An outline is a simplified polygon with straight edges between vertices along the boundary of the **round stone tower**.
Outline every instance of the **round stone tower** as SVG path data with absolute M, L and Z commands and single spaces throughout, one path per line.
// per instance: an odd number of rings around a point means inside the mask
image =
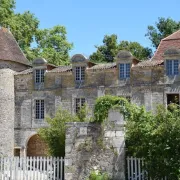
M 14 102 L 14 71 L 13 71 L 10 69 L 0 69 L 0 156 L 11 156 L 13 155 L 14 145 Z
M 29 63 L 19 47 L 15 39 L 9 30 L 8 30 L 4 28 L 0 28 L 0 157 L 3 156 L 13 156 L 14 152 L 14 140 L 15 108 L 15 93 L 14 78 L 14 74 L 18 71 L 22 71 L 28 68 L 29 68 Z

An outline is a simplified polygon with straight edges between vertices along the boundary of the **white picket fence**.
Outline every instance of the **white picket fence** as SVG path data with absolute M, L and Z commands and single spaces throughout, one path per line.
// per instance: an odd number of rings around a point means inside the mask
M 139 158 L 129 157 L 127 157 L 127 174 L 128 180 L 151 180 L 151 178 L 148 178 L 148 173 L 144 170 L 143 165 L 144 167 L 144 163 L 143 159 Z M 166 176 L 165 178 L 161 179 L 162 180 L 167 180 Z
M 26 157 L 22 158 L 16 157 L 2 157 L 4 158 L 0 158 L 0 180 L 63 180 L 64 178 L 64 160 L 61 156 L 61 158 L 57 157 Z

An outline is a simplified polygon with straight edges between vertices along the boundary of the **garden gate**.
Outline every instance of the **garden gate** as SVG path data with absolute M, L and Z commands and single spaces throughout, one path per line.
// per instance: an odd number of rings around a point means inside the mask
M 0 179 L 3 180 L 63 180 L 64 178 L 64 158 L 54 157 L 20 157 L 22 158 L 16 157 L 2 157 L 4 158 L 0 158 Z
M 143 159 L 139 158 L 129 157 L 127 157 L 127 179 L 130 180 L 151 180 L 151 178 L 148 178 L 148 173 L 145 171 L 144 171 L 142 167 L 143 167 L 144 163 Z M 162 180 L 167 180 L 166 176 L 165 178 L 160 179 Z

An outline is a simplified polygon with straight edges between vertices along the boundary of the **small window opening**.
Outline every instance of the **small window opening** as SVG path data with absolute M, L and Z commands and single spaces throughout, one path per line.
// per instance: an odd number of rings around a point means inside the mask
M 20 157 L 20 148 L 15 148 L 14 151 L 14 156 L 16 156 Z
M 44 100 L 36 100 L 35 103 L 36 108 L 35 106 L 35 108 L 36 112 L 35 110 L 35 115 L 36 119 L 44 119 L 44 112 L 45 108 L 44 107 Z
M 172 103 L 180 105 L 179 104 L 179 94 L 167 94 L 167 105 L 171 104 Z
M 80 110 L 85 104 L 85 98 L 76 98 L 75 101 L 75 111 L 77 114 Z

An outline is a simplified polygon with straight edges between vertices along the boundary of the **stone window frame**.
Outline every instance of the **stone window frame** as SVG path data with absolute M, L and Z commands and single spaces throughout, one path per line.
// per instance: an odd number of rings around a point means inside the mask
M 178 59 L 172 58 L 174 59 L 166 59 L 165 63 L 165 67 L 166 75 L 168 76 L 172 76 L 179 75 L 180 74 L 179 71 L 180 60 Z M 169 63 L 171 62 L 171 67 L 170 69 L 171 73 L 167 71 L 169 71 L 169 69 L 168 65 L 170 65 Z M 177 62 L 177 67 L 175 64 L 175 62 Z M 176 69 L 174 68 L 176 67 Z

